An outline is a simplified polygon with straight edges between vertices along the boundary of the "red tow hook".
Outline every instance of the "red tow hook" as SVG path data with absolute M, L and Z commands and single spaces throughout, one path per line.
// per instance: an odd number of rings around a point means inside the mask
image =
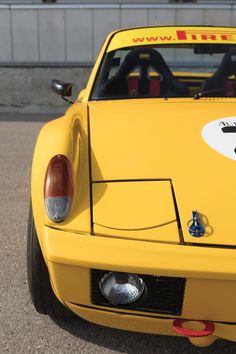
M 204 337 L 209 336 L 213 334 L 215 329 L 214 323 L 210 322 L 211 321 L 199 320 L 198 320 L 178 319 L 175 319 L 173 323 L 173 327 L 176 332 L 184 336 L 189 337 Z M 206 327 L 200 330 L 194 330 L 185 328 L 181 325 L 188 322 L 196 322 L 201 324 L 205 326 Z

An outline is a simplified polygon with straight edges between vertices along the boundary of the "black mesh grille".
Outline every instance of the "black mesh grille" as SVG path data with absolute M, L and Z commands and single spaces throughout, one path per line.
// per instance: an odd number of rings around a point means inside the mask
M 147 287 L 147 295 L 145 299 L 141 302 L 137 302 L 136 307 L 134 303 L 131 308 L 131 306 L 116 306 L 108 302 L 108 301 L 102 294 L 99 288 L 99 282 L 103 275 L 110 271 L 91 270 L 91 299 L 93 304 L 100 306 L 108 306 L 111 308 L 123 308 L 131 310 L 149 312 L 162 313 L 174 315 L 181 315 L 184 295 L 185 284 L 186 280 L 183 278 L 156 276 L 137 274 L 142 278 L 145 283 Z

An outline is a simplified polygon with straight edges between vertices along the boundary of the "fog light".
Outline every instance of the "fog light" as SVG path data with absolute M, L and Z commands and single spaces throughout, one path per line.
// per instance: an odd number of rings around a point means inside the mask
M 100 289 L 104 297 L 110 302 L 116 305 L 127 305 L 132 303 L 139 299 L 144 292 L 145 288 L 145 284 L 141 278 L 134 274 L 125 273 L 117 272 L 109 272 L 108 274 L 104 275 L 99 284 Z

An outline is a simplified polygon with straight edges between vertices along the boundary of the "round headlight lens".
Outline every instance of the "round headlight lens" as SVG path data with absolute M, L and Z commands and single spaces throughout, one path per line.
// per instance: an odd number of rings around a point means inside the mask
M 109 272 L 108 274 L 104 275 L 99 284 L 100 289 L 104 297 L 110 302 L 116 305 L 127 305 L 132 303 L 139 299 L 143 293 L 145 289 L 145 284 L 141 278 L 134 274 L 117 272 Z

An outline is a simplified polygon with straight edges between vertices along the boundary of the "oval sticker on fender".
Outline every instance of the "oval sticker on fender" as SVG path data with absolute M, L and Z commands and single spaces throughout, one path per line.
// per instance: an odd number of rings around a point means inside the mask
M 219 153 L 232 160 L 236 160 L 236 116 L 231 117 L 227 117 L 216 120 L 209 123 L 204 126 L 202 130 L 202 136 L 205 142 L 212 148 Z

